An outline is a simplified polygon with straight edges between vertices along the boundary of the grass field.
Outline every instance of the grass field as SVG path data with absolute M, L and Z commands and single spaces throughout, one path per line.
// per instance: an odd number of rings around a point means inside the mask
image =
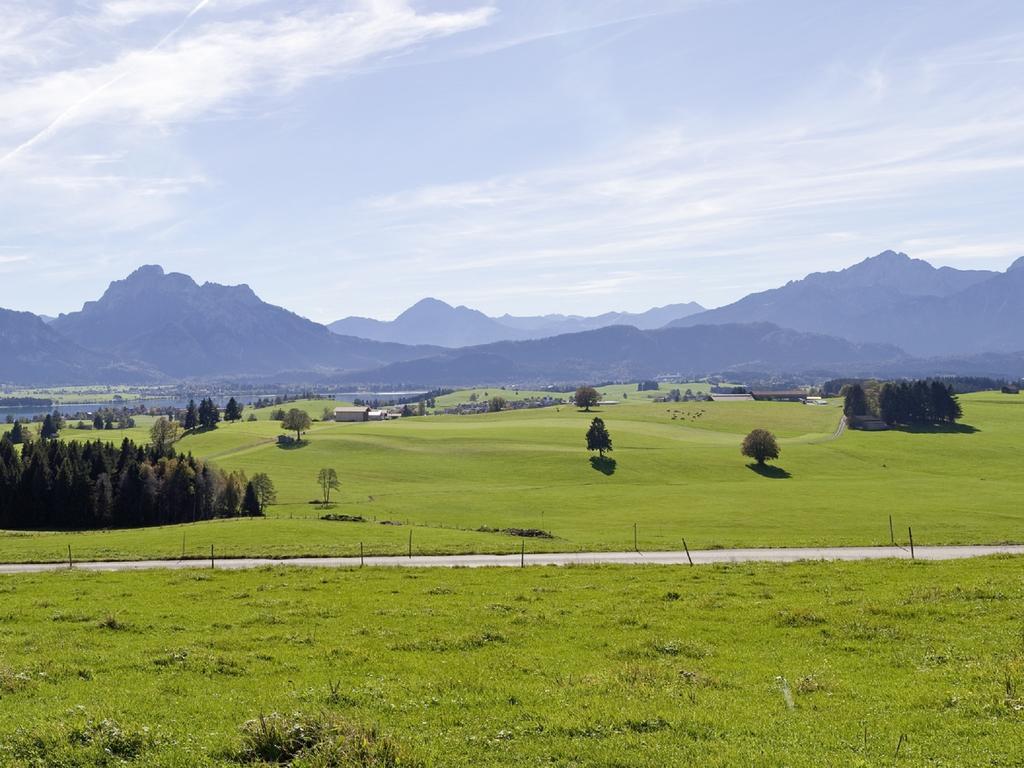
M 487 402 L 491 397 L 500 396 L 509 401 L 516 401 L 548 397 L 561 398 L 569 402 L 574 391 L 526 390 L 496 387 L 459 390 L 436 398 L 437 409 L 470 402 L 471 396 L 475 395 L 479 402 Z M 623 384 L 609 385 L 597 388 L 603 399 L 648 401 L 664 396 L 672 389 L 679 389 L 684 392 L 688 389 L 695 393 L 707 393 L 710 388 L 706 382 L 661 382 L 659 390 L 637 391 L 637 382 Z
M 1021 634 L 1022 560 L 1009 558 L 939 563 L 887 562 L 772 566 L 434 570 L 304 570 L 281 568 L 248 572 L 62 573 L 4 577 L 0 584 L 0 764 L 7 766 L 238 766 L 242 723 L 262 715 L 299 713 L 316 721 L 339 717 L 392 739 L 409 765 L 446 766 L 939 766 L 1020 765 L 1024 760 L 1024 647 Z M 310 762 L 301 765 L 372 765 Z
M 1024 542 L 1024 490 L 1016 448 L 1024 423 L 1024 398 L 983 392 L 963 397 L 964 425 L 946 432 L 847 433 L 833 440 L 840 415 L 838 403 L 828 407 L 756 402 L 667 404 L 632 400 L 588 414 L 566 407 L 458 417 L 432 417 L 363 424 L 317 423 L 301 448 L 281 449 L 274 444 L 280 425 L 268 420 L 225 424 L 215 431 L 186 437 L 177 447 L 230 469 L 268 473 L 277 485 L 280 500 L 267 520 L 225 521 L 173 528 L 79 534 L 0 535 L 0 559 L 16 561 L 64 559 L 69 543 L 79 559 L 180 556 L 184 535 L 186 555 L 201 556 L 214 544 L 218 553 L 236 555 L 354 554 L 362 541 L 370 553 L 405 552 L 411 527 L 416 553 L 519 551 L 520 539 L 505 534 L 477 532 L 477 528 L 541 528 L 556 538 L 529 540 L 529 550 L 632 550 L 634 523 L 640 549 L 680 549 L 683 536 L 691 547 L 888 544 L 890 514 L 898 540 L 905 541 L 908 525 L 920 544 Z M 752 470 L 738 453 L 742 436 L 753 427 L 769 428 L 779 436 L 783 452 L 776 471 L 765 476 Z M 343 484 L 334 512 L 365 517 L 366 524 L 319 521 L 317 471 L 322 467 L 336 467 Z M 591 417 L 604 417 L 615 443 L 613 474 L 593 469 L 582 440 Z M 312 401 L 307 405 L 317 417 L 327 401 Z M 127 434 L 145 440 L 145 424 Z M 381 520 L 409 525 L 383 526 Z

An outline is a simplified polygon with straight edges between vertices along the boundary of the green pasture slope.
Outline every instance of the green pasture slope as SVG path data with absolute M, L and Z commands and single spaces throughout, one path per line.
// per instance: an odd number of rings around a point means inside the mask
M 269 473 L 280 491 L 268 520 L 221 521 L 173 528 L 76 534 L 12 534 L 0 536 L 0 560 L 60 560 L 70 544 L 78 558 L 172 557 L 184 553 L 200 558 L 213 544 L 220 555 L 354 555 L 362 541 L 368 553 L 405 552 L 411 530 L 416 553 L 519 551 L 520 538 L 477 529 L 541 528 L 555 538 L 527 540 L 528 550 L 632 550 L 635 523 L 639 549 L 679 549 L 684 536 L 691 548 L 746 546 L 860 545 L 889 544 L 889 515 L 898 541 L 906 541 L 908 525 L 920 544 L 1024 542 L 1024 491 L 1017 448 L 1024 429 L 1024 397 L 981 393 L 962 397 L 964 424 L 945 432 L 835 433 L 840 418 L 839 401 L 825 407 L 785 403 L 656 403 L 631 399 L 587 414 L 569 406 L 469 416 L 438 416 L 368 424 L 315 423 L 303 446 L 286 450 L 274 444 L 280 425 L 267 419 L 223 425 L 215 431 L 186 437 L 178 447 L 230 469 Z M 753 427 L 769 428 L 779 436 L 783 455 L 771 472 L 759 475 L 738 452 L 742 436 Z M 365 524 L 319 521 L 317 473 L 321 467 L 335 467 L 343 483 L 334 512 L 365 517 Z M 584 431 L 596 414 L 605 419 L 614 441 L 614 473 L 593 468 L 584 449 Z M 305 406 L 318 417 L 326 401 L 311 401 Z
M 36 574 L 0 578 L 0 765 L 25 768 L 46 766 L 204 768 L 258 764 L 241 756 L 243 722 L 276 713 L 373 728 L 401 754 L 400 762 L 295 762 L 303 766 L 632 766 L 643 768 L 674 766 L 1007 766 L 1024 764 L 1024 671 L 1020 611 L 1024 590 L 1019 557 L 941 563 L 901 562 L 629 568 L 590 567 L 464 570 L 299 570 Z

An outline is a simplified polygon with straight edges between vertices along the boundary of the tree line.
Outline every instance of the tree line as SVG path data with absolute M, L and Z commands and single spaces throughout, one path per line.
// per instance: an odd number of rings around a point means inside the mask
M 939 380 L 920 380 L 912 382 L 873 382 L 848 384 L 844 388 L 844 414 L 848 417 L 873 416 L 880 419 L 890 426 L 954 423 L 962 417 L 962 410 L 952 386 Z
M 262 472 L 249 479 L 240 471 L 227 473 L 190 455 L 180 456 L 164 447 L 140 446 L 125 438 L 119 447 L 102 440 L 86 442 L 51 440 L 28 441 L 18 447 L 5 435 L 0 438 L 0 528 L 23 530 L 81 530 L 175 524 L 226 517 L 263 515 L 266 506 L 276 500 L 272 481 Z

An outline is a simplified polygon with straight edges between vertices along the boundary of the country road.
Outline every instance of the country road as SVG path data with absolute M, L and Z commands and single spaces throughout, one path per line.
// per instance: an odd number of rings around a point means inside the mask
M 687 565 L 690 561 L 685 552 L 584 552 L 493 555 L 463 555 L 366 557 L 362 564 L 359 557 L 332 557 L 279 559 L 257 558 L 219 559 L 213 562 L 214 568 L 234 570 L 274 566 L 319 567 L 355 567 L 364 566 L 407 567 L 493 567 L 591 565 L 608 564 L 631 565 Z M 694 565 L 745 562 L 794 562 L 804 560 L 838 560 L 911 559 L 910 550 L 902 547 L 823 547 L 819 548 L 780 548 L 724 549 L 691 551 L 689 555 Z M 960 546 L 922 546 L 914 548 L 914 556 L 921 560 L 950 560 L 1001 554 L 1024 555 L 1024 545 L 964 545 Z M 211 560 L 189 559 L 179 560 L 73 562 L 72 569 L 103 572 L 160 569 L 194 569 L 211 567 Z M 48 563 L 0 564 L 0 574 L 32 573 L 69 570 L 68 563 Z

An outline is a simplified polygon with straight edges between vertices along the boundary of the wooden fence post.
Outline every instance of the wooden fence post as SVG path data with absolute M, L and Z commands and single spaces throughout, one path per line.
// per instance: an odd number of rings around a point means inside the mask
M 694 564 L 690 555 L 687 544 L 684 537 L 683 541 L 684 549 L 690 566 L 693 566 Z
M 908 532 L 911 555 L 911 559 L 915 559 L 914 545 L 913 541 L 912 532 L 912 528 L 908 526 Z

